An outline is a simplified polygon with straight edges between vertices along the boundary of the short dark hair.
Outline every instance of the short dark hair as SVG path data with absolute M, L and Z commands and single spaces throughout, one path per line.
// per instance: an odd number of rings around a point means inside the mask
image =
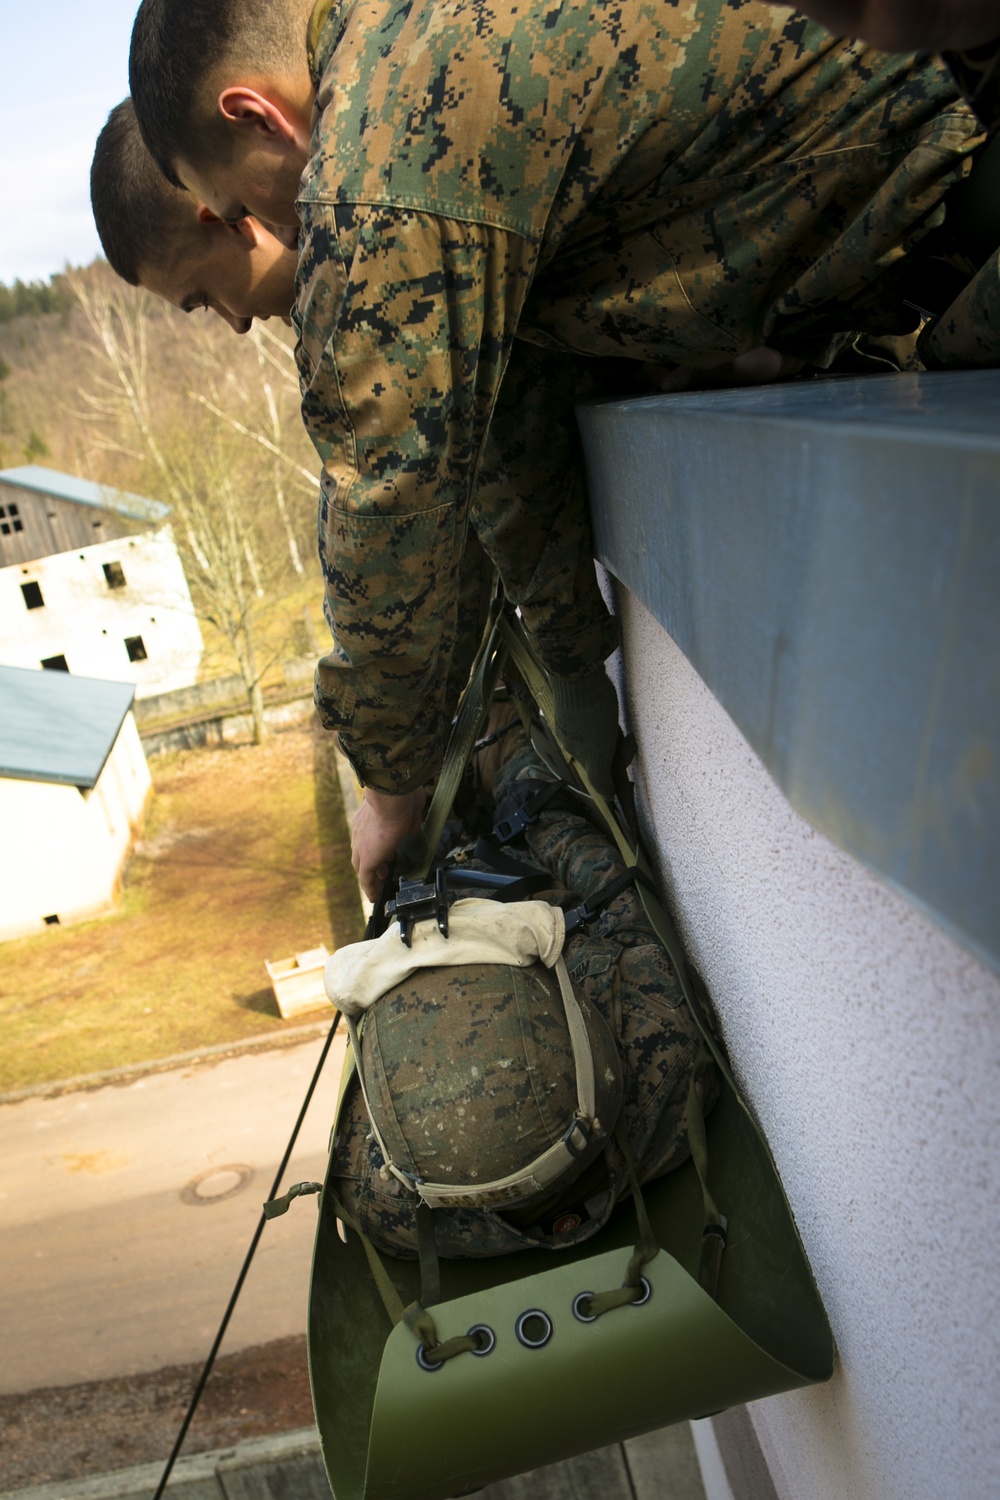
M 90 185 L 93 214 L 104 252 L 114 271 L 131 285 L 139 285 L 141 269 L 167 264 L 182 239 L 191 233 L 196 201 L 190 194 L 169 184 L 148 152 L 140 134 L 131 99 L 126 99 L 112 110 L 98 138 L 91 167 Z
M 130 87 L 142 136 L 156 163 L 171 182 L 180 187 L 175 165 L 181 157 L 198 164 L 212 155 L 211 123 L 198 115 L 203 86 L 213 70 L 225 62 L 256 69 L 287 62 L 294 58 L 296 46 L 305 53 L 305 29 L 295 0 L 142 0 L 133 25 L 129 64 Z

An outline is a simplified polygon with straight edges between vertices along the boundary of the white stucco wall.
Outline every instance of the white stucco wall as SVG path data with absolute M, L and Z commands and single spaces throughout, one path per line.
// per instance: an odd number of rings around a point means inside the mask
M 135 683 L 137 698 L 193 684 L 204 648 L 181 561 L 169 525 L 155 532 L 103 542 L 86 548 L 0 569 L 0 661 L 7 665 L 37 669 L 42 659 L 63 655 L 72 674 Z M 126 587 L 110 588 L 102 567 L 115 561 L 121 565 Z M 44 605 L 28 610 L 21 586 L 33 582 L 40 586 Z M 125 644 L 126 638 L 141 637 L 148 659 L 131 662 Z
M 0 860 L 0 941 L 45 930 L 45 916 L 58 915 L 60 925 L 100 915 L 115 905 L 119 892 L 121 872 L 141 825 L 151 783 L 148 769 L 132 713 L 128 713 L 96 786 L 84 795 L 75 787 L 0 777 L 0 824 L 3 856 Z
M 1000 981 L 919 912 L 799 818 L 734 725 L 666 633 L 635 600 L 620 590 L 626 702 L 641 750 L 637 765 L 640 798 L 685 935 L 712 992 L 738 1075 L 768 1137 L 840 1347 L 838 1367 L 830 1384 L 758 1403 L 749 1409 L 781 1500 L 995 1500 L 1000 1490 L 1000 1294 L 995 1266 L 1000 1229 Z

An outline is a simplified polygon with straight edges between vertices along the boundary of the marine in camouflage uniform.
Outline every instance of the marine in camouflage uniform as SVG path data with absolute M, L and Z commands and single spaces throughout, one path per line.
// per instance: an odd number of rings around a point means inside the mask
M 718 1098 L 719 1081 L 667 955 L 653 931 L 634 887 L 629 886 L 609 903 L 593 923 L 568 937 L 563 953 L 571 979 L 581 997 L 596 1008 L 617 1042 L 625 1073 L 621 1119 L 641 1184 L 679 1167 L 688 1158 L 687 1103 L 692 1073 L 698 1070 L 706 1113 Z M 558 1250 L 590 1238 L 607 1220 L 616 1201 L 629 1192 L 627 1162 L 614 1140 L 573 1182 L 525 1208 L 503 1214 L 481 1209 L 435 1208 L 435 1237 L 440 1254 L 451 1257 L 479 1257 L 508 1253 L 538 1245 Z M 357 1077 L 353 1078 L 341 1110 L 331 1163 L 334 1190 L 347 1212 L 381 1251 L 408 1259 L 417 1255 L 416 1196 L 387 1171 L 367 1117 Z M 517 854 L 552 876 L 552 894 L 569 906 L 598 893 L 625 869 L 614 846 L 581 815 L 550 807 L 528 828 Z M 498 816 L 506 816 L 531 788 L 553 779 L 531 749 L 521 749 L 497 776 Z M 424 1075 L 391 1101 L 402 1132 L 439 1118 L 457 1128 L 450 1103 L 436 1104 Z M 473 1026 L 464 1040 L 446 1031 L 449 1064 L 482 1063 L 482 1045 Z M 510 1091 L 497 1093 L 496 1118 L 489 1121 L 483 1152 L 510 1127 Z
M 596 586 L 573 404 L 592 395 L 633 393 L 640 365 L 710 367 L 767 344 L 818 369 L 830 368 L 865 336 L 895 338 L 917 332 L 909 274 L 945 216 L 944 197 L 966 172 L 984 131 L 939 60 L 881 54 L 759 0 L 570 0 L 548 6 L 465 0 L 320 0 L 309 27 L 309 60 L 316 91 L 313 142 L 297 205 L 302 227 L 297 321 L 305 422 L 322 460 L 320 538 L 333 649 L 317 671 L 317 704 L 365 783 L 383 792 L 407 792 L 434 774 L 471 643 L 458 617 L 464 552 L 471 531 L 498 569 L 551 674 L 580 677 L 613 650 L 615 635 Z M 935 361 L 993 362 L 1000 350 L 967 339 L 946 313 L 927 345 Z M 995 265 L 985 300 L 1000 296 Z

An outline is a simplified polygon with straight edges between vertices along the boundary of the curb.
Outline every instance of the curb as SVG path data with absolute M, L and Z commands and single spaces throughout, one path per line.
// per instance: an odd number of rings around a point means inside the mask
M 16 1103 L 35 1098 L 50 1098 L 73 1092 L 89 1091 L 111 1085 L 128 1083 L 137 1078 L 201 1063 L 212 1063 L 253 1051 L 276 1049 L 298 1044 L 327 1033 L 332 1020 L 306 1024 L 281 1031 L 227 1043 L 215 1044 L 184 1053 L 32 1086 L 0 1095 L 0 1106 Z
M 319 1460 L 320 1446 L 317 1429 L 310 1427 L 286 1433 L 249 1439 L 230 1447 L 181 1457 L 176 1461 L 167 1489 L 168 1493 L 180 1485 L 210 1485 L 217 1475 L 315 1457 Z M 58 1482 L 2 1493 L 0 1500 L 122 1500 L 126 1497 L 147 1497 L 155 1491 L 164 1468 L 164 1461 L 82 1479 Z

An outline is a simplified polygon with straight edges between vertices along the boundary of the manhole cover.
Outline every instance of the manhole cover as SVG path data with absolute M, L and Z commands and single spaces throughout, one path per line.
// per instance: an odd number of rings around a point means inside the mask
M 248 1186 L 254 1175 L 252 1168 L 241 1164 L 229 1164 L 211 1168 L 192 1179 L 180 1192 L 182 1202 L 195 1206 L 202 1206 L 216 1203 L 232 1197 Z

